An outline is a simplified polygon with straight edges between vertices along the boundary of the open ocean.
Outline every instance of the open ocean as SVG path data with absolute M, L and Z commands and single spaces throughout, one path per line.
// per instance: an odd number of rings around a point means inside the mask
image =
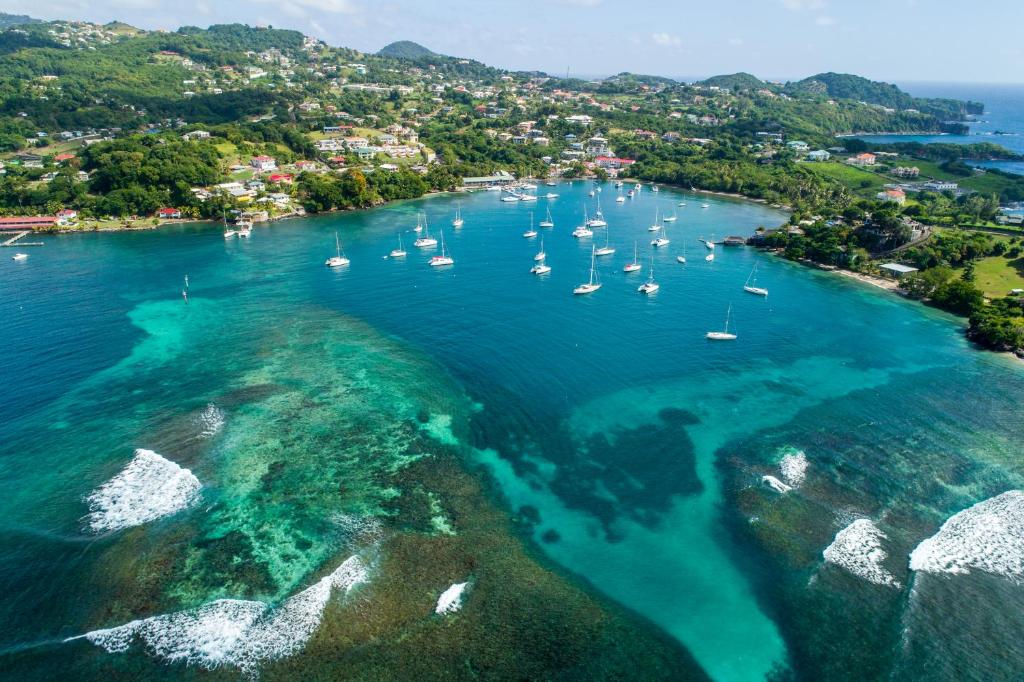
M 795 265 L 744 247 L 718 247 L 712 263 L 700 238 L 718 239 L 783 222 L 787 216 L 761 204 L 661 190 L 618 205 L 610 183 L 601 194 L 615 255 L 598 260 L 602 289 L 578 298 L 571 289 L 586 279 L 592 242 L 569 235 L 595 201 L 580 182 L 558 185 L 558 199 L 508 205 L 486 191 L 258 226 L 250 240 L 225 241 L 216 225 L 187 225 L 146 232 L 47 236 L 26 262 L 0 261 L 0 372 L 0 672 L 9 679 L 109 679 L 111 664 L 127 677 L 181 677 L 203 656 L 225 661 L 219 674 L 260 671 L 259 649 L 306 658 L 301 637 L 341 616 L 311 602 L 375 575 L 332 563 L 350 540 L 383 519 L 387 503 L 412 491 L 380 482 L 410 457 L 396 423 L 418 418 L 427 436 L 459 449 L 465 467 L 488 477 L 494 496 L 553 565 L 648 619 L 682 644 L 713 679 L 737 681 L 792 674 L 801 679 L 1020 679 L 1024 669 L 1024 479 L 1024 365 L 968 346 L 957 319 L 840 276 Z M 420 210 L 445 234 L 455 267 L 429 268 L 410 231 Z M 652 254 L 658 294 L 637 294 L 651 264 L 650 226 L 657 210 L 679 214 L 666 228 L 671 245 Z M 538 278 L 528 272 L 541 242 L 521 233 L 550 206 L 556 228 L 540 231 L 552 273 Z M 249 634 L 254 646 L 217 652 L 209 623 Z M 352 263 L 335 271 L 324 267 L 337 230 Z M 721 328 L 729 306 L 735 342 L 709 343 L 704 332 Z M 325 676 L 345 677 L 342 658 L 313 662 Z M 767 299 L 741 289 L 755 266 Z M 637 242 L 644 272 L 623 274 Z M 409 256 L 387 259 L 401 232 Z M 457 200 L 466 226 L 450 229 Z M 278 604 L 281 618 L 264 619 L 265 604 Z M 339 639 L 336 650 L 367 644 Z M 180 293 L 188 273 L 189 303 Z

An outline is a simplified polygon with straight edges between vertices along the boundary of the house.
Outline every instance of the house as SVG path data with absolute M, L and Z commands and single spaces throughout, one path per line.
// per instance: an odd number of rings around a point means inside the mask
M 904 276 L 918 271 L 918 268 L 913 267 L 897 263 L 887 263 L 879 266 L 880 271 L 883 275 L 891 277 L 898 280 L 903 278 Z
M 600 156 L 595 159 L 596 165 L 607 170 L 624 168 L 633 165 L 636 161 L 633 159 L 622 158 L 606 156 Z
M 891 171 L 892 175 L 903 178 L 917 178 L 920 172 L 919 167 L 901 167 L 896 168 Z
M 805 152 L 810 148 L 807 142 L 800 140 L 793 140 L 786 143 L 786 146 L 793 150 L 797 152 Z
M 828 151 L 821 149 L 818 150 L 812 151 L 807 154 L 807 160 L 814 162 L 822 162 L 830 160 L 831 155 Z
M 58 164 L 66 162 L 76 158 L 76 154 L 66 153 L 62 153 L 54 156 L 53 161 Z
M 923 187 L 926 189 L 939 192 L 946 191 L 956 191 L 958 188 L 958 183 L 949 181 L 935 180 L 924 183 Z
M 77 211 L 70 209 L 63 209 L 57 213 L 56 218 L 57 225 L 65 226 L 69 225 L 77 219 Z
M 157 216 L 162 219 L 179 219 L 182 215 L 180 210 L 175 208 L 166 207 L 158 210 L 157 212 Z
M 593 121 L 592 117 L 588 115 L 573 115 L 565 118 L 566 121 L 572 123 L 579 125 L 585 126 L 590 125 Z
M 587 142 L 585 149 L 586 153 L 591 156 L 612 156 L 612 150 L 609 148 L 607 139 L 601 136 L 592 136 Z
M 902 206 L 906 201 L 906 196 L 903 190 L 896 188 L 891 189 L 886 189 L 876 195 L 879 200 L 894 202 Z
M 18 231 L 51 228 L 55 225 L 58 219 L 55 217 L 37 217 L 17 216 L 15 217 L 0 217 L 0 231 Z
M 270 183 L 288 184 L 292 184 L 294 180 L 294 176 L 292 174 L 282 173 L 276 173 L 270 175 L 268 179 Z
M 250 164 L 256 171 L 261 172 L 273 171 L 277 169 L 276 160 L 272 157 L 264 155 L 254 157 L 250 160 Z
M 876 157 L 873 153 L 864 152 L 848 159 L 847 162 L 853 165 L 860 166 L 873 166 L 876 162 Z

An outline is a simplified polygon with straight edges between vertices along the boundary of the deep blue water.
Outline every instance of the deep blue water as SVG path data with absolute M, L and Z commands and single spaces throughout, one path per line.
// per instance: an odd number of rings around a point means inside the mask
M 275 447 L 291 447 L 309 471 L 300 483 L 314 499 L 342 476 L 353 498 L 337 513 L 374 515 L 387 494 L 365 470 L 400 462 L 388 418 L 425 412 L 439 438 L 458 439 L 470 464 L 492 473 L 500 494 L 548 557 L 676 636 L 715 679 L 748 680 L 791 666 L 801 677 L 847 679 L 894 677 L 1007 678 L 1024 669 L 1024 655 L 1012 634 L 1024 626 L 1024 599 L 1013 572 L 997 566 L 962 574 L 908 570 L 908 554 L 954 513 L 1022 484 L 1020 396 L 1024 379 L 1018 362 L 969 348 L 955 319 L 836 275 L 804 268 L 742 247 L 718 247 L 710 264 L 701 241 L 777 224 L 787 216 L 756 203 L 646 190 L 634 201 L 616 205 L 611 184 L 602 193 L 616 255 L 598 262 L 604 287 L 587 298 L 570 294 L 587 276 L 591 243 L 569 236 L 593 201 L 580 183 L 559 185 L 556 200 L 508 204 L 489 192 L 395 204 L 372 211 L 316 217 L 260 226 L 250 241 L 225 241 L 216 227 L 195 225 L 149 232 L 54 236 L 24 263 L 0 262 L 0 342 L 5 352 L 0 431 L 0 657 L 47 642 L 46 657 L 64 666 L 107 653 L 58 641 L 96 626 L 93 614 L 109 596 L 101 576 L 135 579 L 117 539 L 156 543 L 188 532 L 250 532 L 275 585 L 217 585 L 184 575 L 169 581 L 175 603 L 195 604 L 244 592 L 273 600 L 304 585 L 333 549 L 324 520 L 287 497 L 270 504 L 252 495 Z M 125 465 L 135 447 L 149 447 L 195 471 L 215 503 L 97 540 L 84 529 L 85 497 Z M 881 585 L 822 557 L 837 533 L 857 518 L 871 519 L 885 534 L 883 567 L 899 586 Z M 446 237 L 456 265 L 430 269 L 409 232 L 421 210 Z M 672 245 L 653 254 L 659 293 L 646 298 L 635 291 L 650 267 L 649 227 L 658 208 L 679 214 L 667 230 Z M 539 220 L 549 205 L 557 227 L 541 231 L 552 272 L 541 278 L 528 273 L 541 241 L 522 238 L 532 210 Z M 381 455 L 335 462 L 316 445 L 334 428 L 344 428 L 353 449 Z M 967 533 L 964 553 L 1010 551 L 1024 541 L 1015 526 L 1010 540 Z M 338 271 L 324 268 L 337 229 L 352 264 Z M 704 332 L 720 328 L 730 304 L 735 343 L 708 343 Z M 352 354 L 328 352 L 307 340 L 319 328 Z M 767 300 L 741 290 L 756 263 Z M 806 476 L 786 479 L 779 462 L 806 461 Z M 621 273 L 637 242 L 644 273 Z M 212 404 L 225 423 L 199 439 Z M 410 256 L 385 259 L 401 232 Z M 761 483 L 768 474 L 793 487 L 781 495 Z M 467 223 L 457 232 L 449 226 L 458 199 Z M 212 571 L 210 557 L 195 549 L 194 571 Z M 466 396 L 475 407 L 464 416 L 449 393 Z M 856 566 L 878 553 L 846 549 Z M 190 276 L 190 303 L 180 299 L 184 273 Z M 359 390 L 333 385 L 343 375 Z

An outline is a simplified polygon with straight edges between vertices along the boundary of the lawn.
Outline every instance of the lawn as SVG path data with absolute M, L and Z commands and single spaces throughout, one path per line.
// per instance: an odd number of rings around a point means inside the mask
M 808 162 L 802 166 L 815 173 L 837 181 L 859 194 L 872 197 L 889 181 L 875 173 L 858 168 L 845 163 L 827 162 Z
M 1011 259 L 1001 256 L 994 256 L 975 261 L 975 284 L 980 289 L 990 298 L 1007 296 L 1012 288 L 1024 288 L 1024 257 L 1019 256 Z

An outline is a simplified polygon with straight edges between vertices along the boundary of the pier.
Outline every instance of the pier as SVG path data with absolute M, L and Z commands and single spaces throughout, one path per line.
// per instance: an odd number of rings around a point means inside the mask
M 43 246 L 44 242 L 21 242 L 20 240 L 31 233 L 31 231 L 23 231 L 0 243 L 0 247 L 10 247 L 19 246 L 24 247 L 39 246 Z

